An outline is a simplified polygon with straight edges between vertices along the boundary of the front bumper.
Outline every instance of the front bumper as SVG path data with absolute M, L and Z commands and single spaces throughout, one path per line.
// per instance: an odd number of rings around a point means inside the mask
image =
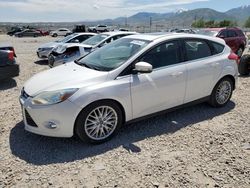
M 79 58 L 80 57 L 80 53 L 76 53 L 75 55 L 65 58 L 67 57 L 64 57 L 64 54 L 63 54 L 56 56 L 55 56 L 51 54 L 48 59 L 48 63 L 50 67 L 53 67 L 61 65 L 67 63 L 71 62 Z
M 0 67 L 0 80 L 4 79 L 11 78 L 18 76 L 20 71 L 19 69 L 19 65 L 18 64 L 14 64 L 12 65 L 8 65 Z
M 39 51 L 38 49 L 37 54 L 37 56 L 42 59 L 48 58 L 49 54 L 51 53 L 52 49 L 50 50 L 45 50 Z
M 64 102 L 53 105 L 35 106 L 31 104 L 31 97 L 27 96 L 23 98 L 23 94 L 20 98 L 20 102 L 22 110 L 23 118 L 25 126 L 25 130 L 37 134 L 45 136 L 58 137 L 72 137 L 74 133 L 74 124 L 78 114 L 81 110 L 80 108 L 68 100 L 64 101 Z M 53 127 L 51 126 L 53 123 Z

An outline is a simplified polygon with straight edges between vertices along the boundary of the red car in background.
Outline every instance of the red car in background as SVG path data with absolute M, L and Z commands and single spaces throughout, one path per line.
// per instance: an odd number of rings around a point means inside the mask
M 240 57 L 241 57 L 245 49 L 247 43 L 247 39 L 243 32 L 240 28 L 234 27 L 230 28 L 210 28 L 204 29 L 197 31 L 197 34 L 199 34 L 213 36 L 218 37 L 224 39 L 226 43 L 232 50 L 235 53 Z
M 45 36 L 49 35 L 49 31 L 44 31 L 40 29 L 35 30 L 41 33 L 40 34 L 43 36 Z

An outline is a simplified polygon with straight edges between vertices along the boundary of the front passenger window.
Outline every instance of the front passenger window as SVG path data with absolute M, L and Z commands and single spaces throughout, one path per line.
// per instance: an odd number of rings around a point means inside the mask
M 177 41 L 172 41 L 170 42 L 164 43 L 158 46 L 146 53 L 147 54 L 143 56 L 140 61 L 143 61 L 149 63 L 153 66 L 154 69 L 157 68 L 171 65 L 176 64 L 181 62 L 181 59 L 179 53 L 179 46 Z

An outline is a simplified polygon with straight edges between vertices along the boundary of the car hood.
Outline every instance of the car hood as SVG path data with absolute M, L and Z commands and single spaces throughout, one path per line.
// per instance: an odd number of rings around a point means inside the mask
M 44 44 L 39 47 L 40 48 L 53 48 L 59 45 L 63 44 L 64 43 L 56 42 L 50 42 L 45 44 Z
M 44 91 L 53 91 L 62 89 L 73 88 L 79 88 L 86 87 L 90 85 L 96 84 L 104 82 L 107 78 L 108 74 L 108 72 L 102 72 L 90 69 L 83 66 L 78 65 L 74 62 L 70 62 L 70 63 L 65 64 L 37 74 L 31 78 L 25 83 L 24 88 L 25 92 L 29 95 L 31 96 L 35 96 L 40 93 Z
M 87 48 L 90 49 L 93 47 L 90 45 L 86 45 L 79 43 L 64 43 L 66 44 L 61 44 L 57 46 L 57 47 L 53 49 L 53 51 L 59 54 L 61 54 L 65 52 L 66 50 L 67 49 L 73 47 L 79 47 L 83 49 Z

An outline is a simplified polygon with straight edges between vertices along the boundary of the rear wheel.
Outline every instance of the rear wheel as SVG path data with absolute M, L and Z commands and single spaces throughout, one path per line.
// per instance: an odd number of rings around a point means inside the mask
M 231 79 L 227 77 L 225 77 L 218 82 L 214 88 L 212 93 L 210 97 L 209 103 L 214 107 L 222 107 L 226 105 L 229 101 L 232 95 L 233 89 L 233 83 Z
M 81 140 L 89 142 L 98 144 L 106 141 L 112 138 L 118 131 L 121 126 L 123 121 L 122 112 L 120 108 L 115 102 L 109 101 L 99 101 L 101 102 L 96 102 L 86 107 L 79 115 L 76 121 L 75 130 L 76 133 Z
M 238 70 L 241 76 L 242 75 L 248 75 L 250 72 L 249 68 L 250 64 L 250 55 L 243 55 L 240 60 L 240 62 L 238 66 Z
M 51 36 L 56 37 L 59 35 L 56 33 L 55 33 Z

